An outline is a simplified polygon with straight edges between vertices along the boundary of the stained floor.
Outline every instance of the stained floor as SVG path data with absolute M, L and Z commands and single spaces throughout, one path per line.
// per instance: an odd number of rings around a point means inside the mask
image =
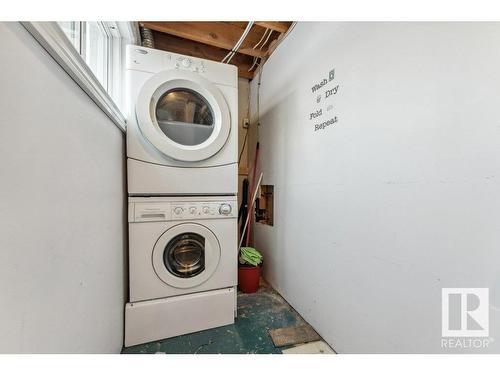
M 253 353 L 257 354 L 274 353 L 282 353 L 279 348 L 275 348 L 268 332 L 271 329 L 294 326 L 304 324 L 304 320 L 279 294 L 262 281 L 258 292 L 253 294 L 244 294 L 238 293 L 238 315 L 234 324 L 145 344 L 124 348 L 123 354 L 151 354 L 156 353 L 179 354 L 238 354 Z

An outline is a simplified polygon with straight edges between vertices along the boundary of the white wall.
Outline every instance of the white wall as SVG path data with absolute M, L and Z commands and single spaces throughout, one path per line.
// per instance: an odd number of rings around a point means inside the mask
M 0 23 L 0 177 L 0 352 L 117 353 L 122 349 L 123 323 L 123 308 L 125 297 L 125 212 L 124 135 L 18 23 Z
M 450 352 L 441 348 L 441 287 L 490 287 L 490 336 L 496 339 L 487 351 L 500 353 L 500 103 L 500 23 L 300 23 L 264 66 L 260 95 L 261 117 L 260 138 L 264 184 L 275 184 L 275 227 L 256 224 L 256 246 L 265 254 L 265 276 L 338 352 Z M 318 103 L 310 88 L 333 69 L 336 73 L 334 80 L 321 89 L 321 93 L 339 83 L 338 94 Z M 323 120 L 337 114 L 339 123 L 317 132 L 309 119 L 311 110 L 333 104 L 333 111 L 323 111 Z M 252 82 L 253 109 L 255 113 L 256 83 Z

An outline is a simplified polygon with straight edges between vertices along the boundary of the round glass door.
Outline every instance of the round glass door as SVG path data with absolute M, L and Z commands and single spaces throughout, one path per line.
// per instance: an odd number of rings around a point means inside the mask
M 170 139 L 179 144 L 191 146 L 198 145 L 206 141 L 210 136 L 214 129 L 214 115 L 211 106 L 202 96 L 191 90 L 182 88 L 178 88 L 168 91 L 162 95 L 156 104 L 156 119 L 161 131 Z
M 164 263 L 169 272 L 176 276 L 184 278 L 194 277 L 202 272 L 205 268 L 205 239 L 197 233 L 185 233 L 176 236 L 166 245 L 163 257 Z
M 152 257 L 152 263 L 154 270 L 157 275 L 164 283 L 177 288 L 190 288 L 201 284 L 210 278 L 216 270 L 220 260 L 220 244 L 213 232 L 205 226 L 194 223 L 183 223 L 174 226 L 164 232 L 158 239 L 153 250 Z
M 228 106 L 220 90 L 209 81 L 193 72 L 176 70 L 172 70 L 159 73 L 151 77 L 144 85 L 139 93 L 136 105 L 136 118 L 142 134 L 153 146 L 165 155 L 176 160 L 185 161 L 199 161 L 204 160 L 214 155 L 226 144 L 231 128 L 231 119 Z

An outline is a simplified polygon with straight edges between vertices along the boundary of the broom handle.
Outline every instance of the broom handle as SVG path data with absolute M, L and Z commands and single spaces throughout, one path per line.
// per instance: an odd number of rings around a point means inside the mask
M 261 172 L 258 182 L 254 190 L 254 192 L 252 200 L 251 200 L 245 223 L 243 230 L 243 233 L 245 233 L 245 231 L 249 222 L 250 217 L 252 213 L 253 206 L 256 198 L 258 189 L 257 187 L 260 186 L 261 181 L 263 177 L 263 173 Z M 242 235 L 240 239 L 240 241 L 238 249 L 241 248 L 244 236 Z
M 260 147 L 260 143 L 258 142 L 257 141 L 256 147 L 256 151 L 254 163 L 253 167 L 252 180 L 252 189 L 257 189 L 255 188 L 261 184 L 256 184 L 256 179 L 255 181 L 257 167 L 259 158 Z M 249 246 L 249 242 L 250 232 L 251 222 L 249 222 L 247 227 L 246 229 L 245 242 L 245 246 Z

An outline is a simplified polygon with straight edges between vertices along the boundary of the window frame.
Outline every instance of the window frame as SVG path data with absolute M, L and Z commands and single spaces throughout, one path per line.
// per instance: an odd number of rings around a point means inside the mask
M 108 88 L 104 87 L 80 53 L 85 42 L 84 37 L 85 32 L 80 25 L 80 51 L 78 51 L 57 22 L 20 22 L 26 29 L 68 74 L 113 122 L 120 130 L 125 131 L 126 127 L 126 120 L 122 111 L 124 107 L 123 85 L 124 79 L 124 48 L 126 44 L 138 44 L 140 40 L 136 24 L 131 22 L 101 22 L 105 30 L 109 30 L 106 52 L 107 56 L 107 75 L 105 84 Z
M 91 21 L 99 32 L 104 51 L 96 51 L 89 46 L 92 41 L 89 34 L 91 29 L 89 20 L 85 22 L 80 22 L 80 46 L 81 44 L 80 54 L 96 76 L 103 87 L 110 95 L 114 99 L 113 93 L 109 89 L 110 84 L 109 80 L 110 72 L 113 68 L 110 64 L 110 51 L 117 42 L 110 34 L 105 24 L 99 21 Z M 101 54 L 105 61 L 103 61 L 97 57 L 96 59 L 98 64 L 102 64 L 102 80 L 100 79 L 100 74 L 93 69 L 92 62 L 95 53 L 97 54 Z M 118 64 L 117 68 L 119 68 Z

